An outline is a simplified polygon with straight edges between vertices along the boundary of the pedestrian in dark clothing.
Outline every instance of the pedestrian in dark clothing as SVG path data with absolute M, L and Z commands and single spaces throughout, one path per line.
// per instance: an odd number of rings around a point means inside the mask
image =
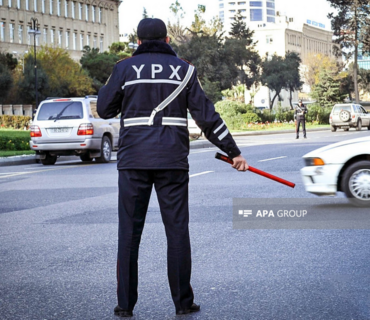
M 305 117 L 305 113 L 306 115 L 308 111 L 306 106 L 302 103 L 302 100 L 299 100 L 298 104 L 295 109 L 294 116 L 294 118 L 296 122 L 296 139 L 299 139 L 299 132 L 300 124 L 302 124 L 302 129 L 304 137 L 305 138 L 307 138 L 306 134 L 306 130 L 305 123 L 306 122 Z
M 121 124 L 117 165 L 119 172 L 119 220 L 117 272 L 117 286 L 118 305 L 113 312 L 118 316 L 130 317 L 137 301 L 138 271 L 138 250 L 153 184 L 156 191 L 167 238 L 168 277 L 173 301 L 178 315 L 199 311 L 200 307 L 194 303 L 193 291 L 190 284 L 191 272 L 191 252 L 188 225 L 189 221 L 188 195 L 189 169 L 188 159 L 189 149 L 189 133 L 187 129 L 187 108 L 208 139 L 235 160 L 233 167 L 240 171 L 247 171 L 248 165 L 235 143 L 224 122 L 205 95 L 198 81 L 196 70 L 189 62 L 179 59 L 169 44 L 166 27 L 162 20 L 147 18 L 139 23 L 137 31 L 139 46 L 132 57 L 117 63 L 105 86 L 100 89 L 97 104 L 98 113 L 104 120 L 121 114 Z

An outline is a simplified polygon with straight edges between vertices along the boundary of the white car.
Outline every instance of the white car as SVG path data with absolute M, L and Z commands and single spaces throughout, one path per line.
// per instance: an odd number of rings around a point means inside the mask
M 370 115 L 361 105 L 351 104 L 336 104 L 333 108 L 330 114 L 329 121 L 331 127 L 331 131 L 334 132 L 339 128 L 343 129 L 347 132 L 350 128 L 354 128 L 358 131 L 361 131 L 362 127 L 367 127 L 370 131 Z
M 330 195 L 335 195 L 340 191 L 345 193 L 352 203 L 359 206 L 370 206 L 370 136 L 361 138 L 348 140 L 333 144 L 317 149 L 303 156 L 306 166 L 301 169 L 301 174 L 305 187 L 306 191 L 319 196 Z
M 45 165 L 54 165 L 58 156 L 65 155 L 79 155 L 82 161 L 91 161 L 95 158 L 96 162 L 110 162 L 112 150 L 118 150 L 118 145 L 120 125 L 120 121 L 119 116 L 113 119 L 105 120 L 100 118 L 96 111 L 97 100 L 96 96 L 87 96 L 84 98 L 52 98 L 42 101 L 38 108 L 31 126 L 31 131 L 30 148 L 36 151 L 36 157 Z

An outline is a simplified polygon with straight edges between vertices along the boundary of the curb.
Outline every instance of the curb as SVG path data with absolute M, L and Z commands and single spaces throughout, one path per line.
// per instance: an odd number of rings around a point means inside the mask
M 32 164 L 36 163 L 36 156 L 33 155 L 29 156 L 16 156 L 12 157 L 0 158 L 0 166 L 12 166 L 17 165 Z M 247 136 L 272 135 L 273 134 L 295 133 L 295 130 L 289 129 L 290 130 L 270 131 L 258 131 L 244 132 L 232 133 L 233 137 Z M 192 141 L 190 144 L 190 149 L 196 149 L 216 147 L 207 140 L 199 140 L 197 141 Z M 66 161 L 70 160 L 79 159 L 79 157 L 75 156 L 64 156 L 58 161 Z M 330 130 L 330 128 L 314 128 L 306 131 L 308 132 L 319 131 L 323 131 Z

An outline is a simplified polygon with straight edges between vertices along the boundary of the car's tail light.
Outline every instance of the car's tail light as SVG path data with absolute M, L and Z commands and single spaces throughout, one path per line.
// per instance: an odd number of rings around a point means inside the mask
M 94 129 L 92 124 L 91 123 L 87 123 L 85 124 L 81 124 L 78 129 L 77 135 L 93 135 L 94 133 Z
M 42 134 L 40 129 L 39 126 L 35 125 L 32 125 L 30 128 L 31 132 L 30 130 L 30 136 L 33 137 L 42 137 Z

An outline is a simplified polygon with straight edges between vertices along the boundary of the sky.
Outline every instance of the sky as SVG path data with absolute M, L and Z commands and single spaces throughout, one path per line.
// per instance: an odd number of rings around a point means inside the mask
M 136 29 L 137 25 L 142 18 L 143 8 L 145 7 L 149 16 L 162 19 L 165 23 L 174 19 L 169 7 L 176 0 L 123 0 L 119 8 L 119 16 L 120 34 L 131 33 L 133 29 Z M 332 11 L 329 4 L 326 0 L 275 0 L 276 6 L 276 11 L 286 12 L 289 17 L 293 17 L 297 20 L 304 22 L 308 19 L 324 24 L 326 29 L 331 30 L 330 20 L 326 17 L 328 13 Z M 194 16 L 194 12 L 199 4 L 206 6 L 206 11 L 205 18 L 208 22 L 214 16 L 218 15 L 218 11 L 219 0 L 178 0 L 186 13 L 182 24 L 186 26 L 190 26 Z

